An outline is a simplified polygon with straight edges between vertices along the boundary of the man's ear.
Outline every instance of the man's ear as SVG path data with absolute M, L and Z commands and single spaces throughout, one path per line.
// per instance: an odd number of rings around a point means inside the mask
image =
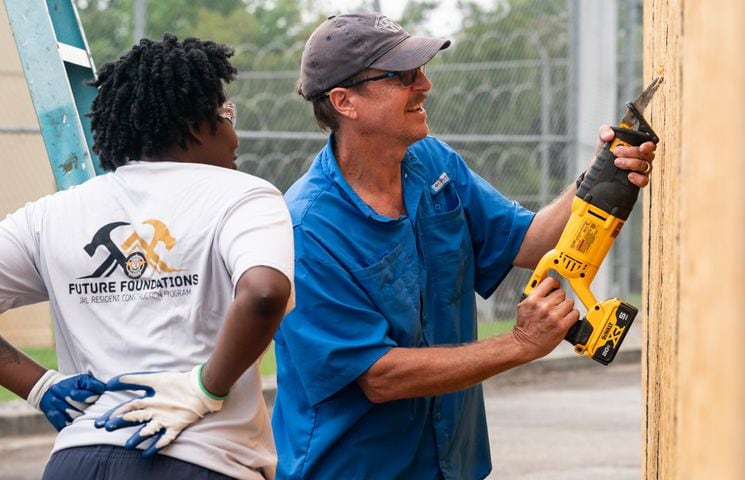
M 356 101 L 356 97 L 350 89 L 338 87 L 333 89 L 329 93 L 329 100 L 333 108 L 342 116 L 352 119 L 356 119 L 358 116 Z

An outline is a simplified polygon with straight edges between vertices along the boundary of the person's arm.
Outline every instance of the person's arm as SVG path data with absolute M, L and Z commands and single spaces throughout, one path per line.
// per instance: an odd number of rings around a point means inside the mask
M 89 374 L 64 375 L 52 369 L 46 369 L 0 336 L 0 384 L 27 401 L 31 405 L 42 412 L 58 432 L 68 425 L 102 394 L 106 386 Z M 40 227 L 35 223 L 40 216 L 42 200 L 20 209 L 0 222 L 0 313 L 10 309 L 48 299 L 46 287 L 37 267 L 35 250 L 38 246 L 34 234 Z
M 527 268 L 534 268 L 545 253 L 555 246 L 570 216 L 572 202 L 576 194 L 576 186 L 573 184 L 568 187 L 550 204 L 542 209 L 537 213 L 526 234 L 521 247 L 512 265 Z M 628 178 L 630 182 L 642 188 L 648 184 L 656 147 L 653 142 L 647 142 L 638 147 L 617 147 L 614 153 L 617 157 L 616 166 L 629 170 Z M 597 152 L 604 142 L 612 141 L 614 136 L 613 130 L 606 126 L 600 129 Z
M 38 380 L 43 376 L 47 369 L 39 364 L 12 345 L 0 335 L 0 384 L 23 399 L 27 398 L 31 390 Z
M 45 286 L 34 260 L 33 250 L 36 243 L 33 234 L 33 221 L 36 205 L 32 204 L 15 212 L 0 222 L 0 313 L 27 304 L 39 302 L 47 299 Z M 0 384 L 20 397 L 26 399 L 35 384 L 48 370 L 27 356 L 0 336 Z
M 421 348 L 393 348 L 377 360 L 357 381 L 369 399 L 374 402 L 383 402 L 404 398 L 448 393 L 472 386 L 494 375 L 544 356 L 554 349 L 562 340 L 568 330 L 580 317 L 571 299 L 567 299 L 558 281 L 548 277 L 517 308 L 517 322 L 512 332 L 468 345 Z M 577 189 L 572 184 L 553 202 L 535 215 L 513 262 L 515 266 L 533 268 L 544 254 L 557 243 L 571 212 L 571 205 Z M 646 187 L 656 145 L 648 142 L 638 147 L 619 147 L 615 150 L 617 166 L 630 170 L 629 180 L 640 187 Z M 613 131 L 604 125 L 600 130 L 597 150 L 614 137 Z
M 517 308 L 517 323 L 511 332 L 467 345 L 420 348 L 392 348 L 358 378 L 357 383 L 371 402 L 380 403 L 405 398 L 437 395 L 449 393 L 475 385 L 492 376 L 546 355 L 561 342 L 567 330 L 580 318 L 572 299 L 567 299 L 557 280 L 548 276 Z
M 109 431 L 142 424 L 141 428 L 130 437 L 125 444 L 125 448 L 134 448 L 151 438 L 156 438 L 143 453 L 144 458 L 150 457 L 169 444 L 186 428 L 207 414 L 219 411 L 233 384 L 259 357 L 265 350 L 285 313 L 291 290 L 290 281 L 285 275 L 269 267 L 255 266 L 244 272 L 236 284 L 234 300 L 230 306 L 219 334 L 215 349 L 205 364 L 196 366 L 189 372 L 130 373 L 117 376 L 108 381 L 106 385 L 109 391 L 128 390 L 145 390 L 145 397 L 129 401 L 115 407 L 95 421 L 95 426 Z
M 52 369 L 47 369 L 7 342 L 4 338 L 0 337 L 0 384 L 20 397 L 27 400 L 29 404 L 43 413 L 56 430 L 60 431 L 75 419 L 105 391 L 105 385 L 89 374 L 63 375 Z
M 230 388 L 245 370 L 252 365 L 267 348 L 285 313 L 291 289 L 289 280 L 281 273 L 269 267 L 254 267 L 242 275 L 236 288 L 235 299 L 226 316 L 225 322 L 220 332 L 215 350 L 202 370 L 202 381 L 205 388 L 214 395 L 221 396 L 227 395 Z

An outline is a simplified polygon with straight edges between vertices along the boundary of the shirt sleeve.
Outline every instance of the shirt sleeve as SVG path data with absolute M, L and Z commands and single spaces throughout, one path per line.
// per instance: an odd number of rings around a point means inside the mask
M 0 313 L 13 308 L 48 300 L 48 293 L 38 266 L 39 253 L 38 238 L 35 232 L 39 230 L 34 227 L 34 214 L 39 205 L 29 204 L 0 221 Z
M 218 238 L 219 251 L 231 275 L 234 288 L 244 271 L 256 266 L 264 266 L 273 268 L 286 276 L 291 284 L 292 290 L 287 309 L 291 310 L 294 305 L 294 251 L 290 216 L 285 203 L 279 191 L 269 187 L 255 189 L 249 192 L 226 213 Z
M 296 260 L 297 307 L 281 322 L 279 337 L 286 345 L 288 354 L 311 404 L 318 404 L 352 383 L 395 345 L 388 332 L 388 323 L 381 315 L 366 293 L 357 285 L 349 273 L 336 263 L 319 261 L 301 257 Z

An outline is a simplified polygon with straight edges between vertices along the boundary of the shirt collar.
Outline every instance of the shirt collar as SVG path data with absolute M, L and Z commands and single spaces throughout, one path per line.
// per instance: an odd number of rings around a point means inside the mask
M 407 211 L 411 218 L 413 224 L 417 217 L 418 207 L 423 194 L 423 191 L 426 187 L 426 174 L 424 166 L 417 156 L 412 151 L 412 149 L 408 149 L 404 157 L 402 164 L 402 169 L 404 200 Z

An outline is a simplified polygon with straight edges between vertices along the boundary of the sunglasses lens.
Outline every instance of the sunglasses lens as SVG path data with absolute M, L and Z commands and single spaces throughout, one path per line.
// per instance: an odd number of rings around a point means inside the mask
M 418 69 L 415 69 L 402 72 L 400 77 L 402 86 L 407 87 L 412 85 L 416 82 L 418 75 Z
M 400 72 L 400 81 L 403 87 L 408 87 L 414 84 L 417 80 L 420 73 L 424 74 L 424 65 L 419 67 L 411 70 Z

